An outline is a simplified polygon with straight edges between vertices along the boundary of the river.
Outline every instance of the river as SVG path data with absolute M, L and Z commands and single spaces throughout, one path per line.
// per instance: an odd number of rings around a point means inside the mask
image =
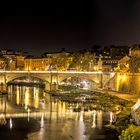
M 7 140 L 11 139 L 16 140 L 26 140 L 24 139 L 31 140 L 109 140 L 113 140 L 117 139 L 111 130 L 104 126 L 112 124 L 112 112 L 105 112 L 94 110 L 88 110 L 84 111 L 84 107 L 81 103 L 79 104 L 67 103 L 51 97 L 41 89 L 35 87 L 15 86 L 8 86 L 8 95 L 0 96 L 0 138 Z M 74 112 L 75 107 L 76 108 L 80 106 L 83 110 L 79 112 Z

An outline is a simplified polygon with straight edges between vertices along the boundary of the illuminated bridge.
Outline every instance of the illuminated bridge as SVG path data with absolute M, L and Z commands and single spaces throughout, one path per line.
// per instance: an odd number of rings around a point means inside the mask
M 88 79 L 92 81 L 98 85 L 98 87 L 105 87 L 103 86 L 107 84 L 106 83 L 116 74 L 113 72 L 103 72 L 99 71 L 95 72 L 90 72 L 72 71 L 0 71 L 0 82 L 3 83 L 7 83 L 13 81 L 22 77 L 34 77 L 40 79 L 45 83 L 45 87 L 47 90 L 51 90 L 54 84 L 56 85 L 60 85 L 64 80 L 69 78 L 71 77 L 75 77 Z

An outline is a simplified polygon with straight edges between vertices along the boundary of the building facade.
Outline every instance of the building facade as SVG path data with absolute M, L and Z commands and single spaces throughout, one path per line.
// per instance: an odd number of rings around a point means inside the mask
M 16 69 L 19 70 L 23 70 L 24 68 L 24 60 L 25 56 L 21 55 L 17 55 L 16 58 Z
M 129 53 L 131 57 L 140 57 L 140 46 L 136 45 L 138 46 L 132 46 L 134 47 L 130 48 Z
M 40 58 L 42 57 L 38 58 L 33 58 L 35 57 L 31 58 L 25 58 L 24 61 L 24 70 L 48 70 L 49 64 L 49 59 L 47 58 Z

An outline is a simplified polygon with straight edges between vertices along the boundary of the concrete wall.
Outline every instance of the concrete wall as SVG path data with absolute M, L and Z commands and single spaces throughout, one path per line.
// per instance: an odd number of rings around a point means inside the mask
M 131 73 L 123 74 L 117 73 L 115 77 L 110 81 L 109 85 L 112 89 L 123 92 L 135 94 L 140 95 L 140 73 Z

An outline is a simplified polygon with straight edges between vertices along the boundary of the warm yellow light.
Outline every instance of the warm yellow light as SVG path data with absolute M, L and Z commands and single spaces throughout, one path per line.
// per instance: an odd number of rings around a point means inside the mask
M 122 74 L 124 75 L 119 75 L 119 79 L 121 80 L 121 78 L 124 82 L 125 81 L 127 77 L 126 74 Z
M 36 93 L 36 96 L 34 98 L 34 107 L 37 108 L 39 107 L 39 93 Z
M 19 89 L 18 91 L 17 89 L 16 98 L 16 104 L 19 105 L 20 101 Z
M 123 75 L 122 78 L 123 81 L 127 80 L 126 79 L 126 75 Z
M 110 123 L 114 122 L 113 121 L 113 114 L 114 113 L 110 112 Z
M 97 67 L 94 66 L 93 69 L 96 70 L 97 70 Z
M 119 74 L 117 74 L 117 78 L 116 89 L 118 92 L 120 83 L 121 77 L 121 75 Z
M 102 117 L 103 117 L 102 114 L 103 116 L 102 111 L 98 111 L 97 114 L 97 126 L 100 130 L 102 127 L 102 120 L 103 122 Z
M 94 109 L 93 114 L 93 121 L 92 128 L 96 128 L 96 111 Z
M 25 109 L 27 109 L 29 102 L 29 93 L 28 89 L 25 93 Z

